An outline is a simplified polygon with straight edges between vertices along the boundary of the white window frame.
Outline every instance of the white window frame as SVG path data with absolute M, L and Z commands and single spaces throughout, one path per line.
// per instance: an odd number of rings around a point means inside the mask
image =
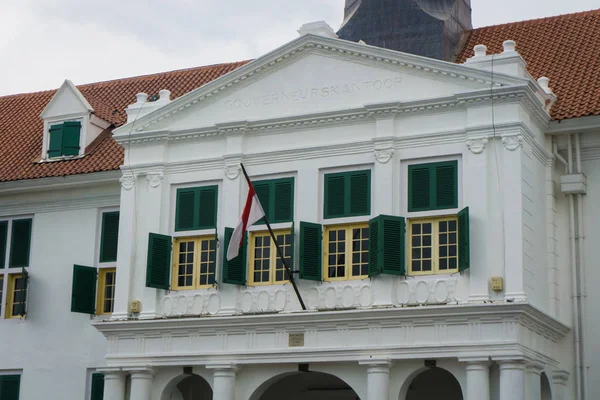
M 12 223 L 14 220 L 27 219 L 32 219 L 32 234 L 31 239 L 33 239 L 34 215 L 19 215 L 21 216 L 0 217 L 0 222 L 8 221 L 7 232 L 7 236 L 5 260 L 5 267 L 0 269 L 0 274 L 3 278 L 2 285 L 2 296 L 0 296 L 0 305 L 1 303 L 0 318 L 1 321 L 8 321 L 12 320 L 19 321 L 21 318 L 5 318 L 7 306 L 7 299 L 9 286 L 9 279 L 10 275 L 14 275 L 21 274 L 21 269 L 10 269 L 8 265 L 10 257 L 10 252 L 12 241 Z M 28 301 L 29 289 L 28 286 L 26 301 Z M 30 245 L 30 263 L 31 261 L 31 254 L 33 253 Z M 29 267 L 26 267 L 26 271 L 29 272 Z M 31 245 L 33 245 L 33 240 L 31 240 Z
M 84 114 L 76 114 L 54 118 L 51 118 L 44 121 L 44 129 L 41 162 L 51 162 L 82 157 L 84 154 L 86 141 L 88 132 L 89 116 L 87 112 Z M 65 122 L 72 122 L 78 121 L 81 123 L 81 127 L 79 139 L 79 152 L 77 156 L 63 156 L 51 158 L 48 155 L 49 145 L 50 139 L 49 141 L 50 128 L 55 125 L 61 124 Z

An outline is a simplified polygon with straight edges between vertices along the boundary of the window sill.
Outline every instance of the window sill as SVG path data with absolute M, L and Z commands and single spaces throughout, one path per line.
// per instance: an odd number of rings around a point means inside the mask
M 461 208 L 454 208 L 450 209 L 434 210 L 427 211 L 411 212 L 407 212 L 404 217 L 408 220 L 413 219 L 430 218 L 434 218 L 448 216 L 456 216 L 461 210 Z
M 50 158 L 46 159 L 42 159 L 37 162 L 39 164 L 44 163 L 48 163 L 64 161 L 80 159 L 85 157 L 85 154 L 81 155 L 73 156 L 65 156 Z
M 457 272 L 447 273 L 437 273 L 418 275 L 407 274 L 406 277 L 407 280 L 416 279 L 444 279 L 451 278 L 457 275 L 460 275 L 460 271 L 455 271 Z

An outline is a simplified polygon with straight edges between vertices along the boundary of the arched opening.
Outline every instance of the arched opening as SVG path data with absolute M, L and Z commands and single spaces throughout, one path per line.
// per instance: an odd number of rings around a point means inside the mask
M 283 399 L 288 400 L 360 400 L 359 397 L 353 389 L 341 379 L 329 374 L 318 372 L 294 372 L 280 375 L 266 382 L 257 389 L 250 399 L 253 400 L 279 400 Z
M 406 400 L 435 400 L 439 399 L 450 400 L 463 400 L 463 394 L 459 383 L 451 373 L 441 368 L 431 368 L 422 372 L 413 379 L 408 388 L 406 396 Z
M 164 400 L 212 400 L 213 396 L 212 389 L 207 381 L 203 377 L 193 374 L 195 375 L 189 375 L 181 376 L 169 384 L 165 390 L 161 399 Z
M 541 382 L 541 400 L 552 400 L 551 388 L 549 380 L 546 374 L 542 373 L 540 378 Z

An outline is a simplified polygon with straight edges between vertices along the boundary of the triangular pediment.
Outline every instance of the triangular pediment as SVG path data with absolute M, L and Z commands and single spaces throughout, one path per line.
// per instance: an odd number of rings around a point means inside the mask
M 135 131 L 171 130 L 178 131 L 208 127 L 218 124 L 236 121 L 258 121 L 355 109 L 369 105 L 395 102 L 410 103 L 430 99 L 447 98 L 464 93 L 491 89 L 490 73 L 459 65 L 336 39 L 305 35 L 270 53 L 218 79 L 175 100 L 168 105 L 149 114 L 135 123 Z M 494 77 L 494 86 L 524 85 L 526 80 L 497 73 Z M 116 131 L 128 131 L 132 128 L 128 125 Z
M 69 80 L 65 80 L 64 82 L 41 113 L 40 117 L 44 119 L 81 114 L 89 112 L 93 112 L 93 108 L 73 83 Z

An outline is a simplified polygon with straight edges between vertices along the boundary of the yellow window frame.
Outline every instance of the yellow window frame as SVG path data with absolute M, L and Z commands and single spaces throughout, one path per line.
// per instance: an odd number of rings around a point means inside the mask
M 340 225 L 331 225 L 325 227 L 324 238 L 324 258 L 322 275 L 324 281 L 336 281 L 359 280 L 368 278 L 368 256 L 367 259 L 367 273 L 359 275 L 352 275 L 353 259 L 352 255 L 356 252 L 353 249 L 353 237 L 352 233 L 354 229 L 369 229 L 369 225 L 368 222 L 359 223 Z M 329 277 L 329 270 L 330 242 L 330 231 L 339 231 L 341 230 L 345 230 L 344 243 L 345 241 L 345 250 L 344 277 Z M 362 255 L 364 253 L 368 254 L 369 248 L 367 243 L 366 249 L 359 250 L 358 253 Z M 341 241 L 336 241 L 336 243 L 341 243 Z M 368 239 L 370 241 L 370 234 Z
M 409 256 L 408 271 L 408 275 L 413 276 L 417 276 L 454 273 L 458 272 L 459 259 L 458 252 L 459 243 L 458 234 L 458 217 L 455 215 L 446 215 L 433 218 L 425 218 L 409 219 L 407 234 L 408 238 L 408 252 Z M 431 271 L 413 271 L 413 235 L 413 225 L 418 224 L 425 224 L 431 222 Z M 454 222 L 455 226 L 455 230 L 443 232 L 448 234 L 453 233 L 456 235 L 456 244 L 452 243 L 456 248 L 456 256 L 451 256 L 447 255 L 441 257 L 447 259 L 456 258 L 456 267 L 452 268 L 440 269 L 440 246 L 448 246 L 448 244 L 440 244 L 440 222 L 450 222 Z
M 173 260 L 171 278 L 171 288 L 174 290 L 193 290 L 214 287 L 216 280 L 216 242 L 214 234 L 205 236 L 187 237 L 178 237 L 174 239 L 173 252 Z M 180 246 L 181 242 L 193 243 L 193 250 L 184 252 L 193 254 L 193 262 L 189 263 L 185 262 L 184 264 L 193 264 L 191 278 L 192 276 L 192 285 L 179 285 L 179 276 L 190 276 L 186 269 L 183 275 L 179 273 L 181 251 Z M 203 284 L 200 283 L 201 275 L 205 275 L 207 283 Z M 202 253 L 207 253 L 207 261 L 202 261 Z M 206 265 L 206 273 L 201 273 L 202 264 Z M 207 242 L 208 249 L 202 249 L 203 242 Z M 212 260 L 213 266 L 213 273 L 210 272 L 210 264 Z M 210 275 L 214 276 L 210 284 Z M 211 249 L 211 240 L 213 243 Z M 211 251 L 213 254 L 211 260 Z
M 2 312 L 3 301 L 4 287 L 4 275 L 0 275 L 0 316 Z
M 248 286 L 260 286 L 284 284 L 288 283 L 290 279 L 277 280 L 276 277 L 277 271 L 283 270 L 283 276 L 286 276 L 284 267 L 280 268 L 277 268 L 277 262 L 279 258 L 276 246 L 268 231 L 255 231 L 249 233 L 248 241 L 249 245 L 248 262 Z M 255 281 L 255 273 L 261 273 L 255 269 L 255 262 L 260 260 L 269 260 L 269 281 Z M 269 238 L 269 258 L 256 257 L 256 240 L 255 242 L 256 237 Z M 294 255 L 290 253 L 290 257 L 285 256 L 287 248 L 291 251 L 293 250 L 293 235 L 290 229 L 281 229 L 273 231 L 275 237 L 282 235 L 292 235 L 291 242 L 280 246 L 285 258 L 289 261 Z M 292 271 L 294 267 L 288 261 L 288 266 Z M 275 268 L 270 267 L 275 265 Z
M 5 319 L 12 319 L 21 318 L 21 315 L 12 315 L 14 302 L 15 288 L 16 280 L 21 278 L 23 274 L 9 274 L 7 292 L 6 297 L 7 301 L 6 299 Z M 25 302 L 27 300 L 25 297 Z
M 103 315 L 112 314 L 114 307 L 114 300 L 116 284 L 116 268 L 99 268 L 98 273 L 98 291 L 97 296 L 96 315 Z M 108 286 L 112 286 L 112 297 L 108 298 L 106 297 L 107 277 L 111 272 L 113 275 L 112 284 Z M 110 311 L 106 311 L 104 306 L 106 300 L 112 301 L 112 306 Z

